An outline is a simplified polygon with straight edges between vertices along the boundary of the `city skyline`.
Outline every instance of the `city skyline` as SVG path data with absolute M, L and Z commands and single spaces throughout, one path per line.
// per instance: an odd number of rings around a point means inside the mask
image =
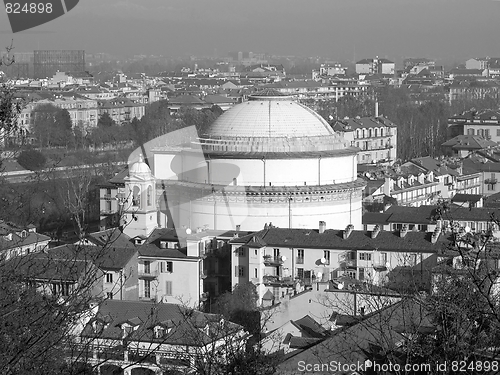
M 192 0 L 109 0 L 105 2 L 87 0 L 63 17 L 24 32 L 13 34 L 8 28 L 7 14 L 0 15 L 0 41 L 5 47 L 13 40 L 16 51 L 31 51 L 37 49 L 83 49 L 89 52 L 106 52 L 122 56 L 149 54 L 172 56 L 193 55 L 213 55 L 215 50 L 222 56 L 233 50 L 260 52 L 283 55 L 310 56 L 322 55 L 341 60 L 353 61 L 376 55 L 396 60 L 406 57 L 420 56 L 459 61 L 469 57 L 500 55 L 495 39 L 500 29 L 495 18 L 500 6 L 500 2 L 493 0 L 379 0 L 375 2 L 367 0 L 316 0 L 309 2 L 275 0 L 270 4 L 261 0 L 251 2 L 218 0 L 203 2 Z

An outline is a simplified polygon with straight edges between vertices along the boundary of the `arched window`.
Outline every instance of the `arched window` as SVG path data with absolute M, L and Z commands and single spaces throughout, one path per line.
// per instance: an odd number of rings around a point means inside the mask
M 371 127 L 368 131 L 368 137 L 371 138 L 372 138 L 372 131 Z
M 358 128 L 356 131 L 356 138 L 358 138 L 359 140 L 360 136 L 360 132 Z
M 381 136 L 384 136 L 384 130 L 385 129 L 381 128 L 380 133 Z
M 375 128 L 374 131 L 374 136 L 377 137 L 378 137 L 378 128 Z
M 140 207 L 140 190 L 138 186 L 134 186 L 133 190 L 132 205 L 135 206 Z
M 147 204 L 148 206 L 152 206 L 152 187 L 150 186 L 148 186 L 147 191 Z

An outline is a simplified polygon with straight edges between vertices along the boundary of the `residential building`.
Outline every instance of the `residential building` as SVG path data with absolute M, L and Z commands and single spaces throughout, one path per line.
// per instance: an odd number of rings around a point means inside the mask
M 449 205 L 447 209 L 437 205 L 423 205 L 418 207 L 413 207 L 391 206 L 382 213 L 368 212 L 363 215 L 363 222 L 364 230 L 368 231 L 373 230 L 377 224 L 381 230 L 390 231 L 395 231 L 400 230 L 406 225 L 409 231 L 434 232 L 438 227 L 444 232 L 449 232 L 453 230 L 465 231 L 465 228 L 469 228 L 473 232 L 485 231 L 489 229 L 493 230 L 495 236 L 500 236 L 497 226 L 493 222 L 491 216 L 494 211 L 492 208 L 484 207 L 464 207 Z
M 364 59 L 356 62 L 356 74 L 366 74 L 371 75 L 375 74 L 390 75 L 394 75 L 395 71 L 395 63 L 387 59 L 377 57 L 373 59 Z
M 367 164 L 382 163 L 390 165 L 395 161 L 397 153 L 397 126 L 385 117 L 379 115 L 372 117 L 365 117 L 347 118 L 343 120 L 337 120 L 331 127 L 339 133 L 354 146 L 361 150 L 357 156 L 357 164 Z
M 29 225 L 25 227 L 20 226 L 13 223 L 7 222 L 0 220 L 0 259 L 8 260 L 9 258 L 24 256 L 31 253 L 43 252 L 48 248 L 51 238 L 45 235 L 36 232 L 36 227 L 33 225 Z
M 402 227 L 400 231 L 381 231 L 378 226 L 370 232 L 354 230 L 350 224 L 345 230 L 325 230 L 325 222 L 320 222 L 319 229 L 300 229 L 268 228 L 231 241 L 232 261 L 233 266 L 232 281 L 233 286 L 239 283 L 250 281 L 256 285 L 259 295 L 259 302 L 265 305 L 266 298 L 275 303 L 288 296 L 292 296 L 314 282 L 325 282 L 347 276 L 351 278 L 376 284 L 383 284 L 388 279 L 397 279 L 400 267 L 414 267 L 435 253 L 446 241 L 439 227 L 433 233 L 409 231 L 407 226 Z
M 85 358 L 76 358 L 97 366 L 99 373 L 153 374 L 162 373 L 166 369 L 177 372 L 194 372 L 200 362 L 222 359 L 243 349 L 248 335 L 241 326 L 225 320 L 218 315 L 202 313 L 182 306 L 166 303 L 139 302 L 107 300 L 89 312 L 90 316 L 75 343 L 89 355 Z M 209 354 L 218 353 L 218 357 L 208 358 Z
M 485 110 L 479 111 L 472 109 L 473 110 L 466 111 L 458 115 L 453 116 L 448 119 L 448 129 L 451 136 L 463 135 L 474 136 L 480 136 L 487 140 L 490 140 L 494 142 L 500 142 L 500 112 L 493 110 Z
M 17 120 L 19 129 L 27 136 L 32 132 L 35 120 L 35 115 L 34 111 L 38 106 L 47 105 L 52 105 L 61 109 L 65 109 L 69 112 L 73 127 L 77 126 L 81 124 L 86 127 L 93 127 L 97 126 L 98 116 L 97 101 L 89 99 L 74 93 L 61 92 L 55 93 L 37 93 L 26 97 L 33 100 L 24 107 Z
M 447 149 L 452 156 L 463 158 L 467 157 L 478 151 L 487 150 L 492 148 L 498 146 L 497 142 L 486 138 L 492 138 L 489 129 L 477 129 L 485 136 L 479 135 L 473 135 L 475 128 L 470 128 L 466 131 L 470 134 L 462 135 L 458 135 L 442 144 L 443 147 Z
M 108 113 L 115 122 L 120 125 L 124 123 L 132 121 L 135 118 L 140 119 L 144 116 L 145 112 L 145 103 L 137 103 L 130 99 L 125 97 L 115 97 L 117 98 L 106 100 L 97 100 L 98 108 L 98 113 L 101 117 L 104 113 Z
M 488 56 L 483 58 L 472 58 L 467 60 L 465 64 L 466 69 L 470 70 L 471 69 L 479 69 L 483 70 L 488 68 L 489 64 L 489 60 Z
M 372 190 L 365 192 L 364 204 L 372 205 L 376 203 L 383 206 L 386 203 L 387 197 L 394 198 L 398 205 L 418 207 L 418 206 L 431 204 L 441 198 L 440 182 L 435 176 L 433 171 L 426 172 L 421 170 L 413 171 L 406 170 L 397 172 L 391 171 L 387 173 L 369 171 L 365 173 L 365 178 L 372 183 L 367 184 Z

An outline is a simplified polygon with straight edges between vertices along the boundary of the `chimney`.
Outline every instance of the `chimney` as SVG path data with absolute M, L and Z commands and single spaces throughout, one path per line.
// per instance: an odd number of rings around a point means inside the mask
M 431 239 L 431 243 L 434 244 L 436 243 L 439 237 L 441 232 L 441 228 L 437 226 L 433 233 Z
M 240 231 L 241 225 L 236 225 L 236 231 Z
M 324 221 L 319 221 L 319 233 L 321 234 L 325 232 L 326 228 L 326 222 Z
M 343 239 L 347 239 L 351 233 L 354 228 L 355 227 L 351 224 L 349 224 L 346 228 L 343 233 Z
M 375 101 L 375 117 L 378 118 L 379 116 L 379 105 L 378 101 Z
M 408 231 L 408 225 L 406 224 L 404 224 L 401 229 L 400 232 L 400 237 L 403 238 L 404 238 Z
M 377 223 L 371 233 L 371 237 L 372 239 L 376 238 L 380 231 L 380 227 Z

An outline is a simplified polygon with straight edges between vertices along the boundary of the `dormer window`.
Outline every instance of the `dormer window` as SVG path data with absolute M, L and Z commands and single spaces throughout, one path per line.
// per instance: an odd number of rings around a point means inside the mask
M 5 234 L 4 239 L 8 241 L 12 241 L 12 233 L 10 233 L 6 235 Z
M 154 337 L 158 339 L 163 338 L 165 334 L 165 327 L 161 326 L 155 326 L 154 329 Z

